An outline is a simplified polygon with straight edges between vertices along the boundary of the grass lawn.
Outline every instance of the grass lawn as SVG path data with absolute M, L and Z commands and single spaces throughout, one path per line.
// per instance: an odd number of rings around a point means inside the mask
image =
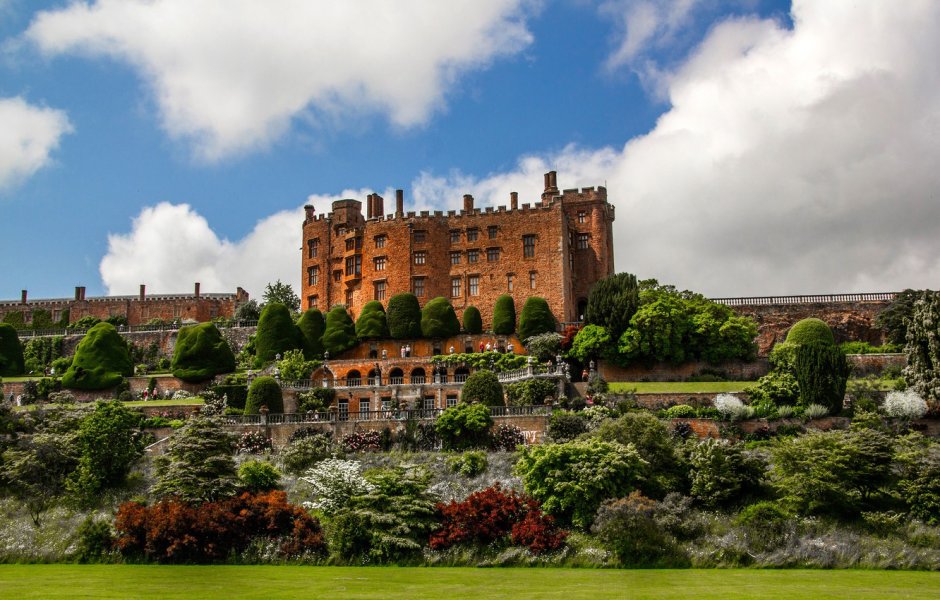
M 178 399 L 168 399 L 141 401 L 130 401 L 122 403 L 126 406 L 132 408 L 143 407 L 171 407 L 205 405 L 203 398 L 197 397 L 196 398 Z M 58 406 L 67 406 L 49 403 L 41 405 L 29 405 L 14 407 L 15 410 L 23 411 L 26 410 L 35 410 L 41 406 L 45 408 L 52 408 Z M 94 403 L 90 402 L 81 404 L 90 405 Z
M 746 387 L 755 385 L 754 381 L 726 381 L 722 382 L 611 382 L 609 385 L 612 392 L 635 390 L 638 394 L 647 393 L 726 393 L 741 392 Z
M 822 570 L 635 570 L 456 568 L 241 566 L 65 565 L 1 565 L 0 570 L 0 597 L 21 599 L 138 598 L 260 599 L 276 598 L 363 599 L 445 598 L 449 600 L 539 598 L 571 600 L 603 598 L 723 598 L 817 598 L 895 598 L 902 599 L 936 598 L 940 583 L 940 573 L 891 571 Z

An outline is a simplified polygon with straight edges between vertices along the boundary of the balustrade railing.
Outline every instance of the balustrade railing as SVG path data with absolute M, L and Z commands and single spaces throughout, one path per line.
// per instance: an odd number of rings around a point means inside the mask
M 898 293 L 892 292 L 866 293 L 844 294 L 779 296 L 722 298 L 711 299 L 713 302 L 730 306 L 786 305 L 791 304 L 834 303 L 884 301 L 892 301 Z
M 51 328 L 49 329 L 28 329 L 18 330 L 18 337 L 23 338 L 75 335 L 85 335 L 90 328 Z M 147 325 L 146 324 L 130 326 L 116 326 L 118 332 L 148 332 L 177 331 L 183 324 L 171 323 Z M 249 321 L 238 321 L 216 322 L 216 326 L 220 329 L 233 329 L 258 326 L 256 320 Z

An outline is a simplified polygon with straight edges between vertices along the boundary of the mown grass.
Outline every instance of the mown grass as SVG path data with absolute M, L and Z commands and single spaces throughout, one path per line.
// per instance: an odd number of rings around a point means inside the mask
M 123 402 L 124 405 L 132 408 L 143 407 L 152 407 L 156 408 L 163 407 L 200 406 L 205 404 L 204 400 L 200 397 L 193 397 L 182 399 L 168 399 L 131 401 Z M 34 410 L 41 407 L 47 409 L 59 407 L 74 406 L 70 405 L 50 403 L 44 403 L 14 407 L 15 410 Z M 90 405 L 94 403 L 82 403 L 81 405 Z
M 0 567 L 0 596 L 7 598 L 122 598 L 266 599 L 271 598 L 368 599 L 445 598 L 449 600 L 538 598 L 571 600 L 605 598 L 705 598 L 784 598 L 902 598 L 907 599 L 936 598 L 940 574 L 928 572 L 837 570 L 646 570 L 418 568 L 378 567 L 225 566 L 84 565 L 4 565 Z
M 635 389 L 637 394 L 650 393 L 726 393 L 741 392 L 746 387 L 755 385 L 754 381 L 723 381 L 721 382 L 613 382 L 609 384 L 611 392 L 626 392 Z

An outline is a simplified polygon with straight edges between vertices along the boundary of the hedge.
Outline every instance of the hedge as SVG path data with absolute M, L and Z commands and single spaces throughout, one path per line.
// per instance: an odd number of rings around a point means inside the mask
M 255 340 L 256 359 L 255 363 L 256 367 L 262 367 L 265 363 L 275 360 L 277 354 L 282 354 L 289 350 L 301 348 L 301 335 L 300 331 L 293 321 L 288 307 L 282 303 L 273 302 L 265 305 L 258 322 Z
M 23 348 L 15 328 L 11 325 L 7 323 L 0 323 L 0 376 L 14 376 L 23 374 L 25 367 Z
M 386 314 L 383 306 L 381 302 L 374 300 L 366 303 L 363 307 L 359 317 L 356 322 L 355 327 L 356 337 L 362 340 L 384 338 L 389 338 L 389 331 Z
M 344 306 L 338 305 L 332 308 L 327 315 L 323 341 L 324 350 L 334 357 L 357 344 L 355 327 L 349 314 Z
M 834 336 L 829 326 L 823 320 L 816 318 L 807 318 L 796 323 L 789 331 L 786 338 L 786 343 L 801 344 L 805 344 L 815 342 L 819 342 L 827 344 L 834 344 Z
M 464 331 L 469 334 L 479 334 L 483 332 L 483 325 L 480 311 L 474 306 L 470 306 L 465 309 L 462 318 L 462 322 Z
M 524 342 L 530 337 L 544 333 L 555 332 L 557 326 L 557 322 L 549 307 L 547 302 L 543 297 L 531 296 L 526 300 L 521 313 L 519 321 L 519 338 Z
M 514 300 L 511 295 L 501 295 L 495 302 L 493 314 L 493 322 L 492 326 L 494 334 L 501 335 L 510 335 L 516 332 L 516 316 Z
M 322 313 L 317 309 L 309 309 L 303 313 L 297 322 L 297 327 L 300 331 L 302 347 L 305 359 L 310 360 L 322 358 L 323 352 L 323 344 L 322 339 L 325 328 L 325 320 Z
M 421 311 L 419 303 L 415 295 L 407 292 L 393 296 L 389 301 L 386 313 L 388 326 L 391 337 L 395 339 L 415 339 L 421 337 Z
M 435 339 L 452 337 L 460 334 L 460 324 L 453 308 L 448 299 L 443 297 L 437 297 L 427 303 L 421 313 L 421 329 L 423 337 Z
M 232 372 L 236 367 L 236 359 L 229 345 L 213 323 L 207 322 L 196 325 L 180 327 L 171 364 L 173 376 L 188 382 L 198 382 L 207 380 L 218 374 Z
M 118 333 L 114 326 L 106 322 L 100 322 L 89 329 L 77 347 L 71 365 L 62 378 L 63 387 L 72 389 L 95 390 L 107 389 L 118 385 L 124 377 L 133 375 L 134 366 L 126 342 Z
M 254 379 L 250 385 L 244 411 L 245 415 L 255 414 L 259 414 L 261 407 L 266 405 L 270 413 L 283 413 L 283 398 L 281 389 L 279 384 L 272 376 L 262 376 Z
M 496 374 L 488 370 L 480 370 L 471 374 L 467 379 L 462 389 L 461 402 L 466 403 L 478 403 L 490 406 L 500 406 L 504 405 L 503 388 Z

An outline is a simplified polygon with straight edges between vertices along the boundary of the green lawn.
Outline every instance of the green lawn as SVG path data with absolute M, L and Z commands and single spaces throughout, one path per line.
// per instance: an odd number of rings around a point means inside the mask
M 142 401 L 133 401 L 123 402 L 124 405 L 132 408 L 143 407 L 171 407 L 205 405 L 203 398 L 197 397 L 196 398 L 178 399 L 168 399 Z M 67 406 L 50 403 L 39 405 L 37 404 L 15 407 L 15 410 L 35 410 L 41 406 L 44 408 L 52 408 L 58 406 Z
M 486 600 L 529 598 L 573 600 L 603 598 L 706 598 L 780 598 L 788 600 L 795 598 L 894 598 L 903 599 L 936 598 L 940 583 L 940 573 L 919 572 L 831 570 L 670 570 L 509 569 L 361 567 L 84 565 L 1 565 L 0 570 L 0 597 L 21 599 L 90 598 L 233 599 L 303 598 L 334 599 L 402 599 L 433 598 Z
M 613 382 L 609 384 L 611 392 L 626 391 L 635 389 L 637 393 L 725 393 L 741 392 L 746 387 L 755 385 L 754 381 L 727 381 L 723 382 Z

